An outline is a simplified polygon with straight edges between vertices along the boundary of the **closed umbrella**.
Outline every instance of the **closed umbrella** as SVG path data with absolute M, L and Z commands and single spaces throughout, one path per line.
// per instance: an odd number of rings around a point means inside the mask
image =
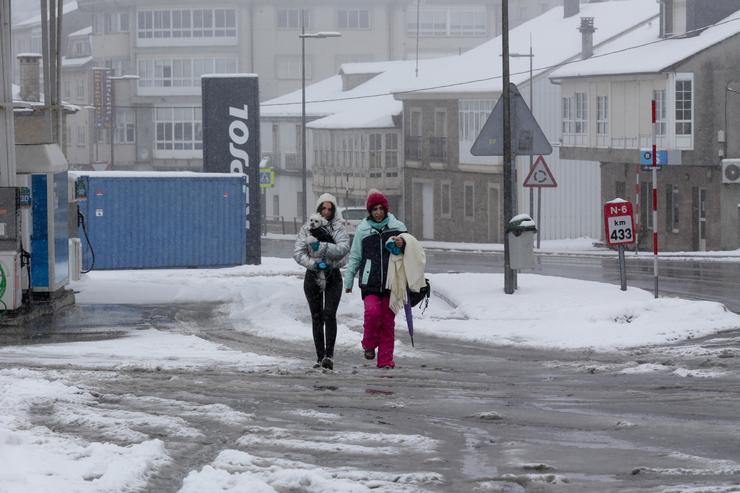
M 408 329 L 411 340 L 412 347 L 414 347 L 414 343 L 413 334 L 414 336 L 412 309 L 411 305 L 409 303 L 405 303 L 404 308 Z

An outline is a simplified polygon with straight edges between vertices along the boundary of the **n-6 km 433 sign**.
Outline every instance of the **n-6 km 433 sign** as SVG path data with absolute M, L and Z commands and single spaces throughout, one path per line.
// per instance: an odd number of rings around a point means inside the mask
M 635 243 L 633 219 L 633 212 L 632 203 L 620 199 L 616 199 L 604 204 L 604 219 L 606 240 L 609 245 L 620 245 Z

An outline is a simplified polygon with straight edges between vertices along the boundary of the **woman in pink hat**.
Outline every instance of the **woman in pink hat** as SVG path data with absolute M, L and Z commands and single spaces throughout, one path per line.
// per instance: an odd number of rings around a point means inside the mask
M 405 246 L 404 241 L 399 235 L 407 231 L 406 226 L 389 212 L 389 203 L 384 194 L 372 189 L 368 196 L 366 206 L 369 216 L 358 225 L 350 251 L 348 264 L 344 274 L 344 291 L 351 294 L 355 276 L 359 273 L 359 284 L 364 304 L 364 333 L 362 342 L 365 358 L 371 360 L 375 358 L 377 348 L 377 367 L 382 368 L 395 368 L 395 363 L 393 359 L 394 345 L 395 313 L 389 308 L 390 292 L 386 287 L 389 260 L 391 253 L 398 254 L 402 252 Z

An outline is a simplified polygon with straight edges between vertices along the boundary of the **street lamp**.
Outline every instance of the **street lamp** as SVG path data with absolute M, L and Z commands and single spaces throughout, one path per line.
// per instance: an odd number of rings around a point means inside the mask
M 114 165 L 114 148 L 115 134 L 117 129 L 116 122 L 116 107 L 114 99 L 115 98 L 114 83 L 115 81 L 128 80 L 137 80 L 141 78 L 137 75 L 122 75 L 120 76 L 109 76 L 108 78 L 111 82 L 111 123 L 110 146 L 110 162 L 109 169 L 113 169 Z
M 301 40 L 301 104 L 302 108 L 301 117 L 301 149 L 302 171 L 302 179 L 303 201 L 302 214 L 303 224 L 307 219 L 308 200 L 307 191 L 307 170 L 306 147 L 306 99 L 305 90 L 306 86 L 305 77 L 305 71 L 306 67 L 305 58 L 305 41 L 307 38 L 314 39 L 319 39 L 336 37 L 340 37 L 342 33 L 336 32 L 325 31 L 313 33 L 305 33 L 305 11 L 301 8 L 301 33 L 299 37 Z

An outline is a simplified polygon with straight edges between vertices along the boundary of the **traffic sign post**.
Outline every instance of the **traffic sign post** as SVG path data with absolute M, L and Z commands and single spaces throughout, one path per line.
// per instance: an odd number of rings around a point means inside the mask
M 537 188 L 537 223 L 538 227 L 537 238 L 537 248 L 540 249 L 540 243 L 542 227 L 541 211 L 542 201 L 542 188 L 554 188 L 558 186 L 554 176 L 548 166 L 543 156 L 540 155 L 530 169 L 529 173 L 523 183 L 523 187 L 529 187 L 531 192 L 532 188 Z
M 502 28 L 503 92 L 477 137 L 471 149 L 471 154 L 475 156 L 503 156 L 504 160 L 503 170 L 504 186 L 504 219 L 506 225 L 516 213 L 516 155 L 552 154 L 552 147 L 514 83 L 509 83 L 508 68 L 508 28 Z M 508 238 L 504 234 L 504 290 L 506 294 L 512 294 L 516 288 L 516 272 L 510 268 Z M 508 23 L 508 0 L 502 0 L 502 22 Z
M 604 214 L 605 236 L 608 245 L 613 246 L 617 246 L 619 257 L 619 266 L 621 291 L 627 290 L 624 251 L 624 246 L 635 242 L 632 203 L 621 199 L 615 199 L 604 204 Z

